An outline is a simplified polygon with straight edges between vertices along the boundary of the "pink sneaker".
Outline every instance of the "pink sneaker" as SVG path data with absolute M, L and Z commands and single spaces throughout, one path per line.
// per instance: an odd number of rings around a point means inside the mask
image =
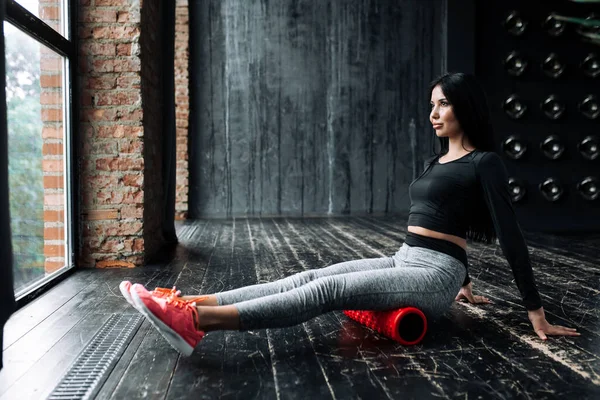
M 182 293 L 178 290 L 176 290 L 175 285 L 172 289 L 164 288 L 157 287 L 154 291 L 151 292 L 153 296 L 160 297 L 174 296 L 177 297 Z M 123 296 L 129 304 L 136 308 L 136 306 L 133 301 L 130 293 L 130 289 L 132 285 L 130 281 L 122 281 L 119 286 L 119 288 Z
M 198 314 L 194 303 L 180 300 L 173 296 L 168 296 L 164 298 L 155 297 L 140 284 L 134 284 L 130 289 L 131 296 L 136 307 L 154 326 L 175 349 L 186 356 L 191 355 L 198 342 L 202 339 L 205 333 L 197 329 Z
M 172 289 L 157 287 L 151 292 L 152 296 L 161 298 L 172 297 L 177 297 L 181 295 L 181 291 L 177 290 L 174 285 Z M 129 304 L 136 308 L 136 306 L 131 298 L 130 289 L 132 285 L 130 281 L 122 281 L 119 286 L 119 288 L 123 296 Z M 198 296 L 187 300 L 182 300 L 190 303 L 195 302 L 200 302 L 206 299 L 208 296 Z

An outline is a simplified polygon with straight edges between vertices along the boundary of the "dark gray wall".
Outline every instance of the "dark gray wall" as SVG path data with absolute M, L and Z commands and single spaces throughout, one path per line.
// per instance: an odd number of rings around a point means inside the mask
M 408 211 L 408 185 L 422 169 L 423 160 L 431 152 L 434 135 L 428 120 L 428 82 L 440 73 L 445 55 L 445 0 L 322 0 L 206 0 L 190 1 L 191 75 L 190 158 L 190 218 L 245 215 L 290 215 L 295 216 L 352 214 Z

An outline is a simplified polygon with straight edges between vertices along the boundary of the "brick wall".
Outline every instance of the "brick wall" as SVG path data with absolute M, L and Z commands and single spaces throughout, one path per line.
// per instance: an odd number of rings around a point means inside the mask
M 175 84 L 177 153 L 176 207 L 175 219 L 187 219 L 188 207 L 188 130 L 189 108 L 189 82 L 188 78 L 189 70 L 189 19 L 188 0 L 176 0 L 176 7 L 175 34 Z
M 42 150 L 42 161 L 44 196 L 44 241 L 45 273 L 51 273 L 64 266 L 66 262 L 65 258 L 64 201 L 64 164 L 63 93 L 63 61 L 60 55 L 40 44 L 40 94 L 41 116 L 43 125 L 42 132 L 43 145 Z M 56 30 L 60 32 L 60 2 L 56 0 L 52 0 L 39 3 L 39 17 Z
M 82 142 L 80 187 L 82 220 L 82 247 L 79 262 L 80 266 L 115 267 L 131 267 L 142 264 L 152 256 L 146 249 L 160 249 L 162 237 L 159 233 L 161 214 L 156 212 L 162 202 L 161 153 L 159 96 L 161 70 L 160 65 L 160 0 L 81 0 L 78 25 L 80 50 L 79 70 L 81 95 L 80 102 L 80 135 Z

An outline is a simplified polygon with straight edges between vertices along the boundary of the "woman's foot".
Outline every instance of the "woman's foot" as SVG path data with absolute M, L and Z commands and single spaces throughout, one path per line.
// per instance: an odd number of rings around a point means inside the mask
M 136 308 L 140 311 L 169 343 L 173 347 L 178 351 L 186 356 L 191 355 L 198 342 L 202 339 L 205 333 L 197 328 L 199 324 L 198 315 L 195 304 L 178 299 L 174 296 L 162 297 L 153 296 L 152 292 L 147 291 L 141 284 L 133 284 L 129 291 Z
M 216 306 L 220 305 L 218 304 L 215 296 L 213 295 L 203 295 L 201 296 L 180 296 L 179 299 L 184 301 L 198 303 L 203 303 L 197 305 L 208 306 Z

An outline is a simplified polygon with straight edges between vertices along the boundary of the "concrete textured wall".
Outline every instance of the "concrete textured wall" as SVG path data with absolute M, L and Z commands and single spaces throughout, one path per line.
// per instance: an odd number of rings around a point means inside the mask
M 443 0 L 377 0 L 360 2 L 345 0 L 310 1 L 306 0 L 255 1 L 237 0 L 190 1 L 190 84 L 190 187 L 189 208 L 190 218 L 271 215 L 304 216 L 395 212 L 409 209 L 408 186 L 422 168 L 422 162 L 432 147 L 433 134 L 428 121 L 427 83 L 441 72 L 445 9 Z

